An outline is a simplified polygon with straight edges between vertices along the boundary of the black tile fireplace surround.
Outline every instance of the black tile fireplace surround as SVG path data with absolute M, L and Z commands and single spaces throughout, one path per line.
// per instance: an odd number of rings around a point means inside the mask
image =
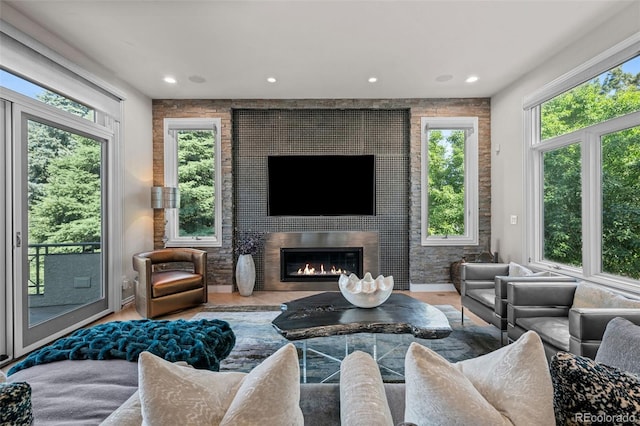
M 310 231 L 324 233 L 374 232 L 378 235 L 374 245 L 377 252 L 376 265 L 370 272 L 394 276 L 395 288 L 409 289 L 409 202 L 410 176 L 409 139 L 409 109 L 354 109 L 350 107 L 345 109 L 325 108 L 270 109 L 234 109 L 232 117 L 233 223 L 234 232 L 240 235 L 257 231 L 264 233 L 303 233 Z M 269 207 L 269 158 L 277 156 L 330 156 L 367 156 L 374 160 L 375 190 L 375 208 L 372 214 L 368 214 L 294 215 L 271 214 Z M 273 282 L 280 283 L 280 270 L 279 247 L 275 254 L 267 254 L 264 248 L 254 259 L 256 266 L 256 290 L 273 289 Z M 329 283 L 320 281 L 300 281 L 284 282 L 288 287 L 280 290 L 312 290 L 308 287 L 324 287 L 330 290 L 337 290 L 337 281 Z M 340 203 L 348 203 L 350 195 L 341 194 Z M 344 243 L 341 247 L 357 247 L 363 244 Z M 338 175 L 342 175 L 341 170 L 331 168 Z
M 334 231 L 336 232 L 275 232 L 267 234 L 265 242 L 265 290 L 327 290 L 338 291 L 338 277 L 343 273 L 348 275 L 353 273 L 360 277 L 366 272 L 371 272 L 375 277 L 379 272 L 378 232 L 373 232 Z

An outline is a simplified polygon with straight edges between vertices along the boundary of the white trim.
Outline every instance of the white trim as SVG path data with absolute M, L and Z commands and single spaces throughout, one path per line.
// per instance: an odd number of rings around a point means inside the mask
M 551 82 L 530 96 L 525 98 L 524 107 L 525 148 L 526 186 L 529 190 L 525 202 L 526 212 L 525 253 L 530 267 L 558 272 L 618 289 L 637 292 L 640 281 L 602 272 L 602 221 L 601 178 L 602 174 L 601 147 L 601 136 L 633 127 L 640 126 L 640 111 L 603 121 L 578 130 L 542 141 L 539 130 L 541 103 L 568 91 L 577 85 L 589 80 L 638 55 L 640 51 L 640 32 L 636 34 L 570 72 Z M 581 149 L 582 235 L 582 252 L 581 267 L 559 264 L 544 259 L 543 246 L 544 242 L 543 203 L 543 171 L 542 156 L 547 152 L 571 145 L 579 144 Z
M 233 286 L 231 285 L 208 285 L 208 293 L 233 293 Z
M 541 88 L 530 95 L 526 96 L 523 101 L 523 108 L 528 109 L 532 108 L 558 95 L 563 92 L 584 82 L 632 58 L 640 53 L 640 32 L 638 32 L 586 62 L 545 85 Z
M 478 167 L 478 117 L 421 117 L 421 246 L 446 246 L 477 245 L 479 240 Z M 434 129 L 468 129 L 465 144 L 465 171 L 465 235 L 438 236 L 429 236 L 427 231 L 428 225 L 428 131 Z
M 11 199 L 6 195 L 10 192 L 11 172 L 10 153 L 11 141 L 11 125 L 10 104 L 0 99 L 0 145 L 0 163 L 3 167 L 4 180 L 0 187 L 0 200 L 4 200 L 0 212 L 0 241 L 4 242 L 0 247 L 0 254 L 5 272 L 1 278 L 3 281 L 0 285 L 0 305 L 4 312 L 0 317 L 0 354 L 5 354 L 9 357 L 4 361 L 0 361 L 0 365 L 13 360 L 12 333 L 11 327 L 13 312 L 12 299 L 12 272 L 11 263 L 13 247 L 13 237 L 11 227 Z
M 178 144 L 173 131 L 180 130 L 198 130 L 215 129 L 214 154 L 215 167 L 214 184 L 214 236 L 182 237 L 178 236 L 179 209 L 170 209 L 165 211 L 167 223 L 166 228 L 167 238 L 166 247 L 222 247 L 222 168 L 221 157 L 222 153 L 221 144 L 221 118 L 217 117 L 210 118 L 164 118 L 164 186 L 178 187 Z
M 449 283 L 433 284 L 418 284 L 410 283 L 410 287 L 409 291 L 416 292 L 442 292 L 457 291 L 454 285 Z

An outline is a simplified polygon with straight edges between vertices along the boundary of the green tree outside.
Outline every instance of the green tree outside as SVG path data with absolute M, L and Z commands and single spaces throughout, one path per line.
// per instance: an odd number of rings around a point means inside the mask
M 429 153 L 428 174 L 428 236 L 464 235 L 465 230 L 464 160 L 465 144 L 465 132 L 461 130 L 430 130 L 428 134 Z

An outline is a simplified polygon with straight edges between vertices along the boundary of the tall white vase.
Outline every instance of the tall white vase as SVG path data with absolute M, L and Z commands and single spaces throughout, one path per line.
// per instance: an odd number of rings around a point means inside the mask
M 254 290 L 256 273 L 254 260 L 251 254 L 243 254 L 239 255 L 236 267 L 236 283 L 241 296 L 250 296 Z

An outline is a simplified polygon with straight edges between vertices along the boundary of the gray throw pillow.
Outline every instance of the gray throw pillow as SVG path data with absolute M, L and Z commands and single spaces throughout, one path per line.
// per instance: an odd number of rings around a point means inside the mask
M 602 342 L 596 354 L 595 361 L 625 371 L 640 375 L 640 326 L 635 324 L 624 318 L 616 317 L 608 323 L 603 336 Z

